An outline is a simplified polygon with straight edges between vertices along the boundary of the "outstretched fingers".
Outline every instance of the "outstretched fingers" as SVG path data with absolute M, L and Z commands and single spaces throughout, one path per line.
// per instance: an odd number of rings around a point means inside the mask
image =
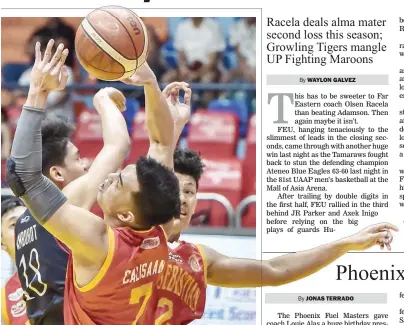
M 60 43 L 56 50 L 55 54 L 53 55 L 52 59 L 49 64 L 50 71 L 51 70 L 53 70 L 57 64 L 58 62 L 61 58 L 63 49 L 64 49 L 64 45 Z
M 41 56 L 42 58 L 41 51 L 41 44 L 40 42 L 36 42 L 35 47 L 35 60 L 34 65 L 37 66 L 41 63 Z
M 64 65 L 68 55 L 69 51 L 67 48 L 62 51 L 61 54 L 58 59 L 57 64 L 55 68 L 55 72 L 58 74 L 60 73 L 62 68 Z
M 68 72 L 66 66 L 63 66 L 61 70 L 61 75 L 58 89 L 61 90 L 65 88 L 69 77 Z
M 48 42 L 43 59 L 41 63 L 42 63 L 42 67 L 49 63 L 50 59 L 51 59 L 52 49 L 54 44 L 54 40 L 52 39 Z

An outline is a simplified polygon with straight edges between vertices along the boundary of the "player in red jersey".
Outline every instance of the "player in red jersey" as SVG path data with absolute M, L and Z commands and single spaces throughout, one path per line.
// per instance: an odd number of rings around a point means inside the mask
M 17 272 L 10 277 L 10 278 L 2 289 L 2 325 L 30 325 L 26 312 L 26 303 L 23 297 L 23 290 L 20 283 Z
M 205 307 L 206 293 L 206 264 L 198 247 L 194 245 L 180 241 L 171 240 L 169 244 L 169 258 L 167 267 L 157 283 L 156 300 L 157 304 L 154 308 L 154 319 L 148 324 L 152 325 L 169 324 L 175 325 L 187 324 L 193 320 L 201 318 Z M 164 89 L 163 93 L 167 100 L 174 123 L 173 151 L 185 125 L 189 120 L 191 113 L 191 102 L 192 92 L 187 83 L 171 83 Z M 195 170 L 196 164 L 201 161 L 198 155 L 196 161 L 187 154 L 191 151 L 176 149 L 175 154 L 170 157 L 173 162 L 174 169 L 179 180 L 181 202 L 185 201 L 184 197 L 190 198 L 196 195 L 196 185 L 202 173 L 202 168 Z M 174 219 L 174 224 L 178 230 L 181 222 L 188 213 L 184 204 L 181 208 L 181 219 Z M 184 90 L 184 103 L 179 103 L 179 90 Z M 184 227 L 189 226 L 187 221 Z
M 166 321 L 169 324 L 176 324 L 180 325 L 187 324 L 196 319 L 200 319 L 203 315 L 206 299 L 207 276 L 206 264 L 200 249 L 195 245 L 181 241 L 169 243 L 169 261 L 165 271 L 158 281 L 157 286 L 158 305 L 155 314 L 155 324 L 162 324 Z
M 17 272 L 10 277 L 10 278 L 2 289 L 2 325 L 22 325 L 29 324 L 26 312 L 26 303 L 23 298 L 23 291 Z M 22 202 L 17 198 L 11 196 L 2 198 L 1 203 L 1 236 L 2 248 L 9 254 L 15 264 L 14 228 L 16 221 L 18 218 L 26 209 Z
M 7 180 L 15 195 L 22 198 L 34 217 L 53 235 L 69 247 L 70 251 L 66 282 L 64 307 L 66 324 L 109 324 L 148 324 L 149 316 L 144 312 L 154 303 L 151 294 L 168 258 L 168 249 L 164 230 L 160 225 L 170 226 L 174 217 L 180 214 L 179 186 L 178 180 L 172 170 L 172 147 L 174 124 L 166 101 L 159 88 L 154 74 L 145 62 L 126 83 L 144 85 L 146 101 L 146 118 L 152 140 L 147 157 L 140 158 L 135 165 L 127 166 L 120 174 L 110 174 L 99 188 L 98 201 L 104 213 L 104 220 L 87 211 L 70 204 L 65 195 L 41 173 L 41 150 L 40 123 L 42 119 L 47 96 L 51 91 L 63 89 L 66 83 L 67 74 L 62 68 L 68 52 L 60 45 L 51 59 L 53 42 L 50 41 L 42 59 L 39 42 L 36 46 L 36 59 L 32 70 L 29 94 L 18 124 L 10 158 L 7 162 Z

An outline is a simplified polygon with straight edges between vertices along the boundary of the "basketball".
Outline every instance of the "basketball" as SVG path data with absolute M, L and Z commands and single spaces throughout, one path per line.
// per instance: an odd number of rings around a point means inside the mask
M 129 77 L 135 73 L 137 69 L 145 62 L 147 56 L 148 42 L 147 30 L 143 22 L 134 12 L 129 9 L 117 6 L 109 6 L 96 9 L 84 18 L 77 30 L 75 38 L 75 50 L 77 58 L 83 67 L 89 74 L 98 79 L 108 81 L 120 80 Z

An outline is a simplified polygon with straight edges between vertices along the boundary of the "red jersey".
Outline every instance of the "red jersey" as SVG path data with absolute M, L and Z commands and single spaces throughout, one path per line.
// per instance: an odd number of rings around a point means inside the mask
M 23 298 L 23 290 L 20 281 L 18 277 L 18 273 L 15 273 L 7 282 L 5 286 L 2 289 L 2 318 L 6 325 L 23 325 L 30 324 L 27 317 L 26 310 L 26 304 Z
M 167 267 L 157 283 L 158 307 L 156 311 L 155 322 L 153 325 L 167 324 L 184 325 L 202 317 L 205 309 L 207 280 L 206 279 L 207 273 L 206 268 L 207 268 L 202 249 L 192 244 L 181 241 L 169 245 L 169 259 Z
M 157 306 L 157 298 L 154 294 L 160 274 L 164 271 L 168 260 L 168 249 L 166 236 L 162 227 L 158 226 L 146 231 L 136 231 L 130 228 L 124 228 L 108 229 L 109 243 L 109 250 L 104 263 L 99 272 L 90 283 L 80 288 L 75 281 L 71 254 L 68 262 L 65 287 L 64 316 L 65 324 L 74 325 L 149 325 L 154 323 L 154 311 Z

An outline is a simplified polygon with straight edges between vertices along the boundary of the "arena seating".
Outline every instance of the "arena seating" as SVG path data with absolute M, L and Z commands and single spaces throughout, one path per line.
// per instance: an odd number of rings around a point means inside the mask
M 102 128 L 101 123 L 100 117 L 97 112 L 91 109 L 86 108 L 80 114 L 77 121 L 76 130 L 74 138 L 74 142 L 81 154 L 83 156 L 90 159 L 94 159 L 103 146 Z
M 20 63 L 16 62 L 18 63 L 7 63 L 2 66 L 2 74 L 5 80 L 12 82 L 18 82 L 19 79 L 23 72 L 28 69 L 29 65 L 24 63 Z
M 240 137 L 245 137 L 246 133 L 247 125 L 249 116 L 248 115 L 248 107 L 245 102 L 239 100 L 217 99 L 219 100 L 214 100 L 209 104 L 208 109 L 213 112 L 215 111 L 220 112 L 232 112 L 236 114 L 238 120 L 240 132 Z
M 10 126 L 13 137 L 15 132 L 17 125 L 18 121 L 21 114 L 22 108 L 23 107 L 15 105 L 7 108 L 8 124 Z
M 188 147 L 191 149 L 197 150 L 201 153 L 202 157 L 227 158 L 231 158 L 236 157 L 236 149 L 239 136 L 239 128 L 236 115 L 232 112 L 214 112 L 203 110 L 204 111 L 199 110 L 191 117 L 188 136 Z
M 248 129 L 248 133 L 246 141 L 246 149 L 245 158 L 243 162 L 243 197 L 255 193 L 255 183 L 256 161 L 256 129 L 255 125 L 256 121 L 256 117 L 257 116 L 253 115 L 250 120 Z
M 230 203 L 233 209 L 237 206 L 241 199 L 242 183 L 242 176 L 241 161 L 235 157 L 231 159 L 203 159 L 206 167 L 199 184 L 199 192 L 217 193 L 224 196 Z M 206 211 L 207 214 L 206 223 L 212 226 L 228 226 L 229 224 L 227 213 L 225 208 L 217 200 L 205 201 L 200 200 L 198 203 L 196 213 L 201 210 Z
M 248 129 L 247 139 L 246 152 L 245 158 L 243 162 L 243 189 L 242 196 L 243 198 L 247 197 L 256 193 L 256 131 L 256 115 L 254 114 L 250 119 Z M 242 227 L 255 227 L 256 223 L 256 203 L 254 202 L 247 207 L 242 217 Z
M 146 127 L 145 118 L 145 110 L 140 110 L 135 116 L 133 123 L 132 143 L 130 153 L 126 163 L 132 163 L 136 161 L 139 157 L 146 154 L 148 150 L 150 142 L 149 139 Z

